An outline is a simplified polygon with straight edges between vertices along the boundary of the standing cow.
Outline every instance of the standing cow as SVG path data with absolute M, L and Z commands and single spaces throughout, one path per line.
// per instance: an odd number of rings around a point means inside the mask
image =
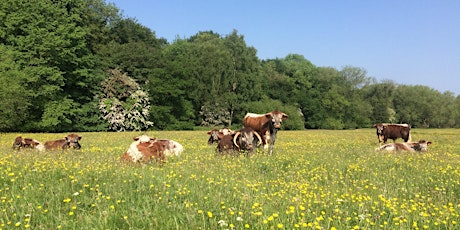
M 76 134 L 70 134 L 68 135 L 62 139 L 50 141 L 45 142 L 45 149 L 50 150 L 64 150 L 70 148 L 79 149 L 81 148 L 81 144 L 80 146 L 79 142 L 82 138 L 82 137 Z
M 406 124 L 395 124 L 381 123 L 377 123 L 379 124 L 374 124 L 373 127 L 376 128 L 376 133 L 380 144 L 381 142 L 386 143 L 388 139 L 392 139 L 394 141 L 399 138 L 403 138 L 404 142 L 408 142 L 410 139 L 410 129 L 411 129 L 410 125 Z
M 275 141 L 276 141 L 277 133 L 281 126 L 281 122 L 287 119 L 288 115 L 278 110 L 273 111 L 265 114 L 261 114 L 247 113 L 243 120 L 243 125 L 246 127 L 250 127 L 260 134 L 265 150 L 268 150 L 268 154 L 272 154 Z

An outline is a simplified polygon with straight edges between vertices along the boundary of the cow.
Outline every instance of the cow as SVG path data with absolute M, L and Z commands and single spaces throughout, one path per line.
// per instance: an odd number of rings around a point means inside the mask
M 76 134 L 70 134 L 68 135 L 62 139 L 50 141 L 45 142 L 45 146 L 44 144 L 45 149 L 50 150 L 65 150 L 70 148 L 77 149 L 81 149 L 81 146 L 79 142 L 82 138 L 82 137 Z
M 411 126 L 407 124 L 395 124 L 381 123 L 377 123 L 379 124 L 374 124 L 373 127 L 376 128 L 376 133 L 380 144 L 382 141 L 385 145 L 388 139 L 392 139 L 395 143 L 396 139 L 401 138 L 406 142 L 410 141 L 410 132 Z
M 184 148 L 181 144 L 176 141 L 167 139 L 158 139 L 154 137 L 151 137 L 145 134 L 138 137 L 134 137 L 133 139 L 140 142 L 141 143 L 150 142 L 152 143 L 157 142 L 163 146 L 164 146 L 163 152 L 166 157 L 175 156 L 179 156 L 183 153 L 184 149 Z
M 142 136 L 132 138 L 135 140 L 130 145 L 127 151 L 121 156 L 120 160 L 125 162 L 142 163 L 148 163 L 154 160 L 158 163 L 163 164 L 165 161 L 165 155 L 166 145 L 162 142 L 158 142 L 151 140 L 153 139 L 146 135 L 140 135 Z
M 218 143 L 221 138 L 225 135 L 232 134 L 236 132 L 228 128 L 225 127 L 219 130 L 217 129 L 214 129 L 210 131 L 207 132 L 208 136 L 209 134 L 210 136 L 208 140 L 208 145 L 212 145 L 214 143 Z
M 249 127 L 245 127 L 239 130 L 232 134 L 231 133 L 223 136 L 220 140 L 217 146 L 217 151 L 223 153 L 233 151 L 243 151 L 252 152 L 254 149 L 254 143 L 258 143 L 259 146 L 262 142 L 262 139 L 260 135 L 251 128 Z M 253 138 L 256 137 L 257 139 Z
M 13 149 L 16 150 L 20 150 L 21 146 L 23 148 L 27 148 L 36 149 L 40 151 L 44 151 L 45 148 L 43 144 L 42 144 L 38 141 L 34 139 L 28 138 L 23 138 L 20 136 L 19 136 L 15 138 L 13 145 Z
M 280 129 L 282 121 L 287 119 L 288 115 L 278 110 L 273 111 L 265 114 L 261 114 L 247 113 L 243 119 L 243 127 L 250 127 L 256 131 L 262 138 L 263 145 L 265 150 L 268 150 L 268 154 L 272 154 L 274 145 L 276 140 L 278 130 Z
M 431 145 L 432 143 L 431 141 L 421 140 L 417 142 L 392 143 L 386 144 L 379 147 L 374 150 L 376 151 L 380 151 L 385 150 L 390 152 L 393 151 L 405 151 L 414 152 L 418 151 L 419 152 L 423 152 L 428 150 L 428 145 Z

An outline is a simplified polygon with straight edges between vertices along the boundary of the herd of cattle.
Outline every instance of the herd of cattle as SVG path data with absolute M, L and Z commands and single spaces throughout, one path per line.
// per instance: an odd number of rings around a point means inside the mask
M 288 118 L 288 115 L 278 110 L 264 114 L 247 113 L 243 119 L 243 126 L 240 130 L 234 131 L 228 128 L 214 129 L 206 133 L 209 135 L 208 144 L 211 145 L 217 143 L 216 151 L 223 154 L 244 152 L 247 155 L 253 152 L 256 147 L 263 145 L 265 150 L 270 154 L 272 153 L 278 130 L 280 129 L 282 121 Z M 140 163 L 147 163 L 153 161 L 160 163 L 164 163 L 166 158 L 170 156 L 178 156 L 184 151 L 184 147 L 179 143 L 173 140 L 165 139 L 159 139 L 145 135 L 142 135 L 138 137 L 134 137 L 134 142 L 131 143 L 128 149 L 120 158 L 122 161 Z M 427 151 L 428 146 L 433 142 L 422 140 L 415 142 L 411 142 L 410 129 L 410 125 L 404 124 L 398 124 L 378 123 L 373 126 L 376 130 L 379 143 L 384 143 L 375 151 Z M 28 148 L 36 149 L 40 151 L 51 150 L 64 150 L 69 148 L 80 149 L 82 145 L 78 144 L 82 137 L 76 134 L 70 134 L 62 139 L 50 141 L 46 141 L 44 145 L 34 139 L 28 138 L 16 137 L 13 144 L 13 149 Z M 399 138 L 403 139 L 404 143 L 398 143 L 394 142 Z M 386 143 L 388 139 L 392 139 L 393 143 Z

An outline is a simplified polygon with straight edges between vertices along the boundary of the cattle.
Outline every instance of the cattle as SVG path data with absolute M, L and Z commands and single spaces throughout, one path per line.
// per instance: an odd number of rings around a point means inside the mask
M 208 144 L 211 145 L 214 143 L 218 143 L 221 138 L 225 135 L 236 133 L 234 131 L 226 127 L 219 130 L 218 129 L 214 129 L 210 131 L 207 132 L 208 136 L 209 134 L 210 136 L 208 140 Z
M 163 164 L 165 160 L 165 153 L 166 147 L 163 142 L 159 142 L 153 141 L 150 137 L 146 135 L 141 136 L 132 138 L 135 140 L 131 144 L 127 151 L 121 156 L 120 160 L 125 162 L 142 163 L 148 163 L 154 160 L 158 163 Z
M 21 148 L 27 148 L 36 149 L 40 151 L 44 151 L 45 148 L 43 144 L 42 144 L 38 141 L 34 139 L 28 138 L 23 138 L 20 136 L 19 136 L 15 138 L 13 145 L 13 149 L 21 150 L 19 149 Z
M 245 127 L 232 134 L 231 133 L 223 136 L 220 140 L 217 146 L 217 151 L 222 153 L 234 151 L 245 151 L 252 152 L 254 149 L 254 143 L 258 143 L 259 146 L 262 142 L 262 139 L 260 135 L 251 128 L 249 127 Z M 257 139 L 253 138 L 256 137 Z
M 247 113 L 243 119 L 243 123 L 244 127 L 250 127 L 256 131 L 262 138 L 263 145 L 265 150 L 268 150 L 268 154 L 272 154 L 275 141 L 277 137 L 277 133 L 281 126 L 281 122 L 287 119 L 288 115 L 278 110 L 273 111 L 265 114 L 261 114 Z
M 380 144 L 381 142 L 386 143 L 388 139 L 392 139 L 395 143 L 396 139 L 401 138 L 406 142 L 410 141 L 410 132 L 411 126 L 407 124 L 395 124 L 381 123 L 377 123 L 379 124 L 374 124 L 373 127 L 376 128 L 376 133 Z
M 45 149 L 50 150 L 65 150 L 70 148 L 77 149 L 81 149 L 81 144 L 80 146 L 79 142 L 82 138 L 82 137 L 76 134 L 70 134 L 68 135 L 62 139 L 50 141 L 45 142 Z
M 378 151 L 382 151 L 385 150 L 390 152 L 393 151 L 405 151 L 414 152 L 418 151 L 419 152 L 423 152 L 428 150 L 428 145 L 431 145 L 432 143 L 431 141 L 421 140 L 417 142 L 392 143 L 386 144 L 379 147 L 374 150 Z

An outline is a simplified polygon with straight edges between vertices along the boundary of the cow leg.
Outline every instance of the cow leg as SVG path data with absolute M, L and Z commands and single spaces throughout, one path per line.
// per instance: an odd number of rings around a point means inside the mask
M 269 131 L 267 131 L 264 136 L 265 143 L 264 141 L 263 145 L 264 143 L 264 149 L 266 152 L 269 148 L 269 144 L 271 143 L 271 136 Z
M 277 129 L 274 129 L 272 134 L 269 136 L 271 136 L 270 141 L 269 155 L 271 155 L 273 153 L 274 145 L 276 140 L 277 134 Z

